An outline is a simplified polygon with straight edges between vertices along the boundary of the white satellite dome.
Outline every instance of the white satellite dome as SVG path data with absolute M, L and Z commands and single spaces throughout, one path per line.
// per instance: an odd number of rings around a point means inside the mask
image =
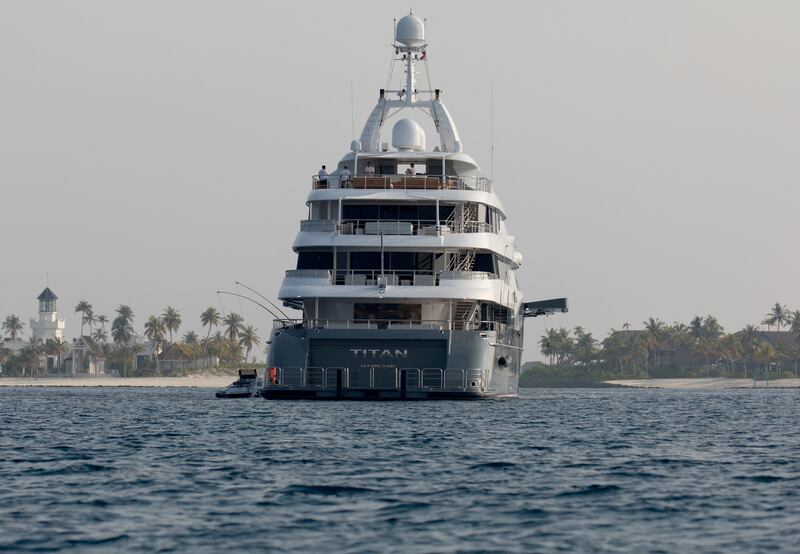
M 410 14 L 400 19 L 397 23 L 395 33 L 395 37 L 396 41 L 410 48 L 419 48 L 425 43 L 425 26 L 423 20 L 412 14 Z
M 425 149 L 425 133 L 421 126 L 415 121 L 410 119 L 405 118 L 397 121 L 393 127 L 392 132 L 392 145 L 399 150 L 404 151 L 420 151 Z

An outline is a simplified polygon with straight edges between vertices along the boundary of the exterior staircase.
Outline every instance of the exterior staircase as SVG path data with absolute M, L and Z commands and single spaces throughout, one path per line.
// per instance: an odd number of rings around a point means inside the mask
M 474 318 L 477 306 L 477 302 L 470 300 L 459 300 L 456 304 L 453 316 L 453 330 L 462 330 L 466 329 L 468 323 Z

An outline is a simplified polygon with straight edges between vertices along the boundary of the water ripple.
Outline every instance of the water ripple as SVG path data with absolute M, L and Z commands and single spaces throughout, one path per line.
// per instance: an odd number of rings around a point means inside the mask
M 799 542 L 800 429 L 797 390 L 696 391 L 607 389 L 531 391 L 517 401 L 476 402 L 356 403 L 268 402 L 257 399 L 220 403 L 205 389 L 0 389 L 0 551 L 31 552 L 66 550 L 97 552 L 245 552 L 267 550 L 290 552 L 482 552 L 589 551 L 712 552 L 793 551 Z

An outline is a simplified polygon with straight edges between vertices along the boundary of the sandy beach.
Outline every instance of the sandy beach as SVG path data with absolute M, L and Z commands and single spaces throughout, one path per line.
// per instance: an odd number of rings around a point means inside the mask
M 630 380 L 618 380 L 606 381 L 607 383 L 622 386 L 640 388 L 664 388 L 687 389 L 719 389 L 742 388 L 753 388 L 753 379 L 715 378 L 677 378 L 675 379 L 652 379 Z M 800 379 L 778 379 L 769 381 L 769 388 L 800 388 Z M 766 387 L 768 382 L 759 379 L 755 386 L 759 388 Z
M 36 379 L 28 378 L 0 378 L 0 387 L 19 387 L 23 386 L 30 387 L 183 387 L 206 388 L 218 388 L 226 386 L 237 379 L 232 375 L 194 375 L 181 377 L 150 377 L 132 378 L 110 377 L 43 378 Z

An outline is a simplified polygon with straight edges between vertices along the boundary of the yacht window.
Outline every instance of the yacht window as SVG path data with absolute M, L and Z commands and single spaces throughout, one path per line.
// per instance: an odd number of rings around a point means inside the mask
M 361 319 L 370 320 L 394 320 L 417 321 L 421 320 L 421 304 L 369 303 L 354 303 L 354 318 L 357 320 Z
M 297 269 L 333 269 L 333 259 L 332 252 L 300 252 L 298 255 Z
M 399 206 L 399 212 L 398 219 L 406 221 L 414 221 L 420 219 L 419 214 L 419 207 L 416 205 L 408 204 L 404 204 Z
M 432 159 L 427 161 L 426 165 L 426 169 L 428 174 L 434 176 L 438 176 L 442 175 L 443 167 L 441 159 L 435 160 L 437 159 Z
M 389 271 L 432 271 L 434 267 L 434 253 L 424 253 L 388 251 L 384 253 L 384 270 Z M 350 261 L 349 268 L 353 270 L 380 270 L 380 252 L 370 252 L 356 251 L 350 253 Z M 337 257 L 337 270 L 344 270 L 348 267 L 346 263 L 341 257 Z M 436 254 L 437 260 L 443 254 Z M 339 256 L 346 253 L 339 252 Z
M 379 215 L 380 213 L 379 219 L 383 221 L 390 220 L 398 220 L 398 205 L 380 205 Z
M 473 267 L 473 271 L 492 273 L 496 273 L 495 271 L 493 255 L 490 253 L 480 253 L 475 255 L 475 262 Z
M 418 211 L 420 220 L 429 221 L 436 221 L 436 206 L 420 206 Z M 441 206 L 440 209 L 441 212 Z

